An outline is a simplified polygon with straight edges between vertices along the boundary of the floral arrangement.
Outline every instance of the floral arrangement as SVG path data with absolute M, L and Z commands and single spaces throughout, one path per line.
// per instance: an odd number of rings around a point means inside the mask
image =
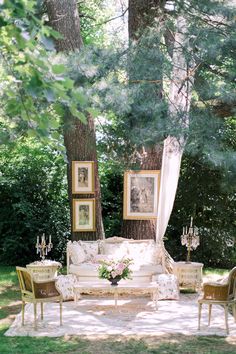
M 129 259 L 123 259 L 119 261 L 113 260 L 108 260 L 100 261 L 100 264 L 98 268 L 98 272 L 99 278 L 111 280 L 114 279 L 120 280 L 121 279 L 131 279 L 130 275 L 131 275 L 132 271 L 129 267 L 133 260 Z

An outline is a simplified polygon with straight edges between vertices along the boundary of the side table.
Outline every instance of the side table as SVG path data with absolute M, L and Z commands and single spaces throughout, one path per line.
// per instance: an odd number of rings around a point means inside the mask
M 176 275 L 179 282 L 179 286 L 183 288 L 186 288 L 191 289 L 195 291 L 199 290 L 201 288 L 202 280 L 202 273 L 203 263 L 191 262 L 192 263 L 180 262 L 175 262 L 173 265 L 173 271 L 174 275 Z
M 56 278 L 58 269 L 62 266 L 60 262 L 53 261 L 47 260 L 43 260 L 45 261 L 37 261 L 26 265 L 26 268 L 30 271 L 33 276 L 35 280 L 44 281 L 45 281 Z

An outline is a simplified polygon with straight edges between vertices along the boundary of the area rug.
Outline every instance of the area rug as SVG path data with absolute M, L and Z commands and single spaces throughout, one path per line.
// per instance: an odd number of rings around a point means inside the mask
M 181 294 L 180 300 L 166 300 L 158 302 L 158 308 L 156 311 L 149 297 L 121 297 L 116 308 L 112 297 L 105 297 L 85 296 L 76 304 L 72 301 L 63 303 L 63 325 L 59 326 L 59 304 L 53 303 L 46 303 L 44 306 L 44 320 L 40 321 L 40 309 L 38 308 L 39 317 L 37 332 L 33 327 L 33 308 L 32 304 L 27 304 L 25 314 L 25 326 L 21 327 L 21 313 L 17 315 L 14 322 L 5 334 L 7 336 L 42 336 L 55 337 L 67 335 L 89 336 L 116 335 L 126 336 L 133 335 L 145 336 L 150 335 L 174 334 L 195 335 L 213 335 L 226 336 L 223 307 L 217 306 L 213 306 L 212 311 L 212 320 L 210 328 L 207 326 L 208 314 L 208 308 L 203 305 L 201 327 L 199 332 L 197 328 L 198 320 L 198 312 L 197 295 L 193 294 Z M 232 316 L 229 314 L 229 320 L 230 336 L 236 336 L 236 325 Z

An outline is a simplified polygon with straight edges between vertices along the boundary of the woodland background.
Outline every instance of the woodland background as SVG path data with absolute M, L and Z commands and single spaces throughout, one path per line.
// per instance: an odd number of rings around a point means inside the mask
M 178 16 L 186 14 L 188 40 L 183 48 L 187 63 L 194 66 L 195 73 L 189 118 L 189 127 L 184 131 L 186 142 L 178 188 L 174 207 L 165 237 L 165 247 L 175 260 L 185 259 L 186 249 L 180 243 L 182 228 L 189 223 L 191 215 L 199 229 L 201 245 L 193 253 L 192 259 L 203 262 L 207 266 L 228 268 L 235 264 L 236 256 L 235 242 L 236 228 L 236 128 L 235 102 L 236 60 L 236 12 L 234 4 L 220 1 L 175 1 L 176 5 L 165 1 L 148 1 L 146 10 L 134 6 L 133 2 L 109 2 L 98 0 L 67 3 L 77 6 L 80 20 L 80 36 L 72 39 L 78 42 L 73 50 L 68 50 L 69 39 L 61 50 L 63 39 L 55 28 L 51 27 L 53 15 L 58 9 L 54 8 L 56 1 L 29 1 L 18 0 L 0 2 L 0 43 L 1 47 L 0 66 L 1 103 L 0 108 L 0 140 L 1 144 L 0 169 L 0 263 L 12 265 L 26 264 L 36 259 L 35 247 L 36 237 L 44 232 L 51 235 L 54 246 L 49 258 L 65 262 L 65 250 L 67 241 L 72 237 L 70 227 L 70 190 L 68 194 L 67 177 L 70 159 L 79 160 L 77 152 L 69 151 L 65 135 L 76 126 L 79 134 L 94 124 L 96 131 L 96 156 L 101 193 L 95 197 L 101 201 L 103 226 L 106 237 L 124 235 L 124 227 L 122 219 L 123 197 L 123 173 L 127 169 L 140 167 L 140 152 L 142 148 L 151 149 L 157 142 L 160 146 L 168 134 L 178 136 L 184 132 L 168 115 L 168 102 L 166 95 L 168 88 L 168 79 L 173 71 L 171 34 L 175 31 L 175 21 Z M 127 26 L 127 14 L 132 11 L 138 11 L 144 15 L 136 26 L 135 38 L 139 46 L 129 44 L 132 38 L 124 30 Z M 67 2 L 60 0 L 59 4 L 64 7 Z M 77 150 L 82 149 L 77 140 Z M 137 33 L 137 25 L 142 33 Z

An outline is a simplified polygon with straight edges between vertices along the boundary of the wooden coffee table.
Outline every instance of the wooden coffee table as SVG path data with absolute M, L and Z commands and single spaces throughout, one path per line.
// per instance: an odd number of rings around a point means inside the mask
M 114 294 L 115 307 L 117 307 L 118 298 L 120 294 L 139 295 L 143 295 L 150 294 L 154 305 L 157 310 L 158 292 L 158 287 L 157 283 L 153 282 L 149 283 L 128 283 L 118 284 L 118 286 L 113 286 L 108 282 L 98 282 L 94 283 L 84 282 L 79 282 L 74 288 L 74 300 L 76 304 L 78 299 L 80 298 L 82 293 L 94 295 Z

